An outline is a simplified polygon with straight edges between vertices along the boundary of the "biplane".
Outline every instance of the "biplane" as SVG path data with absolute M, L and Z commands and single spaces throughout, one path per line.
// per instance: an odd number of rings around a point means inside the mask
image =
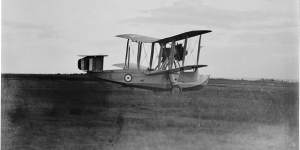
M 108 55 L 81 55 L 82 58 L 78 60 L 78 68 L 81 70 L 86 71 L 88 75 L 91 75 L 105 81 L 112 82 L 127 86 L 155 90 L 163 90 L 180 91 L 188 89 L 196 89 L 201 88 L 208 83 L 209 75 L 204 75 L 199 72 L 200 68 L 208 66 L 206 65 L 200 65 L 199 62 L 200 51 L 202 47 L 201 44 L 201 39 L 202 35 L 211 32 L 210 30 L 196 30 L 183 33 L 173 36 L 161 39 L 145 36 L 134 34 L 127 34 L 117 35 L 116 37 L 127 39 L 125 59 L 123 63 L 112 65 L 121 69 L 109 70 L 103 70 L 104 57 Z M 190 42 L 194 41 L 194 44 Z

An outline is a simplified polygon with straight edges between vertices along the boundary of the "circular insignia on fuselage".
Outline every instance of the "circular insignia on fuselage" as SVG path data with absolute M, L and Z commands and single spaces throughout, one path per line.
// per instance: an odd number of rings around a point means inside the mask
M 132 75 L 130 74 L 125 74 L 124 79 L 126 82 L 131 82 L 132 80 Z

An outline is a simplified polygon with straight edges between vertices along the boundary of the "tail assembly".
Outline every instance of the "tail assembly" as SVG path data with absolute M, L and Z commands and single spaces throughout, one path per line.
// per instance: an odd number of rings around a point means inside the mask
M 84 57 L 78 60 L 78 68 L 81 70 L 88 72 L 101 72 L 103 71 L 103 67 L 104 57 L 109 55 L 79 55 L 80 57 Z

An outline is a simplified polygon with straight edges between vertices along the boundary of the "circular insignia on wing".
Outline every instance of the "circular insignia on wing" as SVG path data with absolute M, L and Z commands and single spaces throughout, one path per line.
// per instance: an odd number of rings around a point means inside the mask
M 132 75 L 130 74 L 125 74 L 124 79 L 126 82 L 130 82 L 132 79 Z

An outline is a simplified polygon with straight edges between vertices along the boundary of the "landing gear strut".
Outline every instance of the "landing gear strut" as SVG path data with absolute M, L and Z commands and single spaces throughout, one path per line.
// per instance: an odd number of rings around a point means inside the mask
M 182 92 L 182 88 L 181 88 L 178 86 L 173 86 L 171 90 L 171 93 L 174 94 L 181 94 Z

